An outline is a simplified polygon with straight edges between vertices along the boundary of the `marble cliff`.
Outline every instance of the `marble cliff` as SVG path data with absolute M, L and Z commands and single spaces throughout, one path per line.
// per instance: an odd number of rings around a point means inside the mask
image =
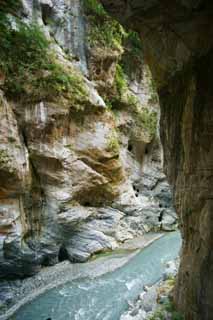
M 94 5 L 93 1 L 40 0 L 6 1 L 0 0 L 0 278 L 25 277 L 38 272 L 42 266 L 52 265 L 67 259 L 73 262 L 84 262 L 94 253 L 116 248 L 119 243 L 149 231 L 162 230 L 173 230 L 177 225 L 170 189 L 162 170 L 162 150 L 158 132 L 159 102 L 149 68 L 144 61 L 141 44 L 136 33 L 124 30 L 119 23 L 109 17 L 100 5 Z M 207 154 L 212 144 L 196 143 L 197 148 L 185 151 L 186 143 L 195 139 L 189 130 L 192 120 L 202 120 L 205 112 L 202 108 L 199 119 L 195 117 L 192 103 L 197 90 L 194 78 L 189 81 L 187 68 L 186 77 L 176 86 L 175 77 L 172 81 L 162 97 L 169 100 L 171 88 L 179 97 L 162 108 L 162 124 L 166 129 L 163 139 L 166 150 L 166 165 L 172 179 L 179 185 L 184 185 L 184 175 L 177 175 L 179 165 L 189 171 L 196 167 L 202 154 L 201 164 L 206 168 Z M 204 210 L 203 224 L 208 224 L 209 204 L 197 206 L 192 194 L 179 204 L 188 210 L 187 219 L 193 219 L 193 208 Z M 176 148 L 175 135 L 182 139 L 182 153 L 172 151 Z M 195 175 L 189 178 L 191 184 L 202 182 L 202 178 Z M 175 120 L 172 125 L 168 120 L 178 119 L 184 115 L 183 127 Z M 182 100 L 187 98 L 188 112 L 183 113 Z M 177 113 L 172 112 L 174 102 L 177 106 Z M 188 59 L 188 50 L 183 55 L 184 59 Z M 193 166 L 189 166 L 191 155 L 193 159 Z M 176 194 L 176 199 L 180 199 L 180 193 Z M 205 240 L 209 239 L 209 234 L 205 234 Z M 173 69 L 173 60 L 169 60 Z M 197 228 L 195 222 L 191 228 Z M 186 235 L 191 238 L 191 231 Z M 204 136 L 205 123 L 202 131 Z
M 213 5 L 211 1 L 199 0 L 194 1 L 188 0 L 168 1 L 164 0 L 142 1 L 117 1 L 101 0 L 105 8 L 123 24 L 139 32 L 143 41 L 145 56 L 157 84 L 161 110 L 161 135 L 165 158 L 165 170 L 174 191 L 174 200 L 176 209 L 179 216 L 183 240 L 182 258 L 175 293 L 175 303 L 179 310 L 183 312 L 187 320 L 208 320 L 213 319 L 213 257 L 212 253 L 213 241 L 212 196 L 213 149 L 212 142 L 212 126 L 213 122 L 212 103 L 213 89 L 212 85 L 213 59 L 212 53 L 213 45 Z

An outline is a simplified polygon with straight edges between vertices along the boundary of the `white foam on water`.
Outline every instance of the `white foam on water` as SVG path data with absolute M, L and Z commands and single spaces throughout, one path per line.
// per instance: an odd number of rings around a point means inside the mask
M 130 290 L 138 283 L 138 279 L 134 279 L 130 281 L 125 283 L 126 286 L 128 290 Z
M 91 289 L 91 286 L 86 286 L 81 284 L 79 285 L 78 286 L 79 289 L 87 291 Z
M 80 308 L 77 312 L 74 317 L 75 320 L 80 320 L 85 319 L 84 315 L 85 317 L 85 310 L 82 308 Z M 70 312 L 69 314 L 71 314 Z
M 59 293 L 61 296 L 68 297 L 73 295 L 72 292 L 73 291 L 69 289 L 71 289 L 71 287 L 69 288 L 65 288 L 59 291 Z

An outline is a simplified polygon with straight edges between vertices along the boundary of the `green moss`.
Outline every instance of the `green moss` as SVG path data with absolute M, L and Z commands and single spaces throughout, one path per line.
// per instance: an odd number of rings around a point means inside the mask
M 91 47 L 100 46 L 106 49 L 122 50 L 122 42 L 126 34 L 122 26 L 115 20 L 110 17 L 105 11 L 102 5 L 96 0 L 84 0 L 85 12 L 88 18 L 90 27 L 88 34 L 88 41 Z
M 121 63 L 124 71 L 130 77 L 128 78 L 137 79 L 139 82 L 141 79 L 143 74 L 143 70 L 144 60 L 142 43 L 138 33 L 131 31 L 127 34 L 123 45 L 124 47 L 124 53 L 122 57 Z
M 120 149 L 120 148 L 117 132 L 114 130 L 110 136 L 107 142 L 107 151 L 112 152 L 116 154 L 118 154 Z
M 152 111 L 147 108 L 142 108 L 138 113 L 138 125 L 140 125 L 147 130 L 150 136 L 154 137 L 156 133 L 157 129 L 157 113 Z
M 153 78 L 151 78 L 150 85 L 150 91 L 151 95 L 149 101 L 149 102 L 153 104 L 158 103 L 158 100 L 157 87 Z
M 21 1 L 19 0 L 0 0 L 0 12 L 11 13 L 15 14 L 16 13 L 19 8 L 20 10 L 21 5 Z
M 158 103 L 158 96 L 156 92 L 152 92 L 150 97 L 149 102 L 150 104 L 154 104 Z
M 173 320 L 182 320 L 184 319 L 182 315 L 178 312 L 175 309 L 174 305 L 171 300 L 167 299 L 169 300 L 163 304 L 149 319 L 150 320 L 165 320 L 165 314 L 168 313 L 169 313 L 170 319 Z
M 119 64 L 117 64 L 116 68 L 115 81 L 115 85 L 120 98 L 128 89 L 128 86 L 124 71 L 123 70 L 122 66 Z
M 133 95 L 129 95 L 128 97 L 129 107 L 130 107 L 132 111 L 132 115 L 134 116 L 136 125 L 136 129 L 140 132 L 141 131 L 147 132 L 152 139 L 156 135 L 157 127 L 157 112 L 154 111 L 147 107 L 142 107 L 139 102 L 137 98 Z
M 118 109 L 128 106 L 129 112 L 135 117 L 135 127 L 133 129 L 135 136 L 140 136 L 144 132 L 148 134 L 151 138 L 155 136 L 157 128 L 157 113 L 147 108 L 143 108 L 138 100 L 129 90 L 128 79 L 137 79 L 140 83 L 143 72 L 143 63 L 144 63 L 141 39 L 137 33 L 132 31 L 126 33 L 123 28 L 106 13 L 103 7 L 98 0 L 84 0 L 86 14 L 88 18 L 90 27 L 88 36 L 89 42 L 91 47 L 104 47 L 107 49 L 118 49 L 125 52 L 116 66 L 116 70 L 114 79 L 114 83 L 110 91 L 106 91 L 105 93 L 101 92 L 102 95 L 108 108 L 114 112 Z M 156 101 L 156 95 L 153 94 L 152 99 Z
M 4 150 L 0 150 L 0 162 L 3 163 L 7 163 L 9 159 L 6 151 Z
M 93 14 L 94 16 L 94 14 L 100 17 L 107 16 L 107 14 L 103 7 L 101 3 L 100 3 L 96 0 L 84 0 L 85 13 L 88 15 Z
M 14 99 L 23 99 L 26 103 L 29 99 L 30 102 L 44 100 L 54 100 L 54 98 L 63 97 L 73 102 L 77 100 L 80 101 L 86 94 L 81 77 L 73 70 L 67 69 L 57 62 L 57 58 L 51 50 L 49 41 L 46 38 L 41 28 L 34 24 L 26 25 L 16 18 L 16 28 L 12 26 L 9 18 L 2 13 L 0 16 L 0 72 L 5 77 L 5 81 L 3 85 L 3 89 L 7 97 Z
M 138 33 L 133 31 L 130 31 L 128 34 L 126 41 L 131 47 L 131 56 L 137 58 L 141 58 L 139 59 L 143 60 L 143 49 L 141 40 Z
M 8 154 L 6 150 L 0 150 L 0 169 L 5 169 L 11 173 L 15 172 L 14 171 L 14 168 L 11 166 L 12 160 Z

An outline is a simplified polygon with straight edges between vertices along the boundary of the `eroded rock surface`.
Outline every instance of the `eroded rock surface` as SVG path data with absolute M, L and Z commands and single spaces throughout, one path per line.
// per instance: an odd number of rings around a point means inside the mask
M 56 76 L 57 85 L 51 96 L 42 91 L 42 86 L 39 82 L 41 92 L 34 95 L 29 78 L 24 82 L 24 96 L 17 98 L 8 95 L 4 85 L 8 81 L 4 73 L 0 74 L 0 230 L 0 277 L 22 277 L 31 275 L 40 270 L 42 266 L 52 265 L 60 261 L 68 259 L 73 262 L 87 260 L 93 253 L 115 248 L 119 243 L 152 230 L 174 230 L 178 224 L 171 200 L 171 193 L 162 168 L 162 153 L 156 126 L 159 115 L 158 99 L 154 90 L 149 69 L 143 62 L 135 75 L 134 71 L 120 82 L 126 89 L 118 93 L 115 84 L 117 66 L 125 49 L 119 46 L 107 48 L 93 39 L 88 40 L 87 31 L 92 29 L 91 22 L 80 1 L 43 1 L 23 1 L 21 10 L 17 11 L 18 18 L 30 25 L 31 21 L 38 23 L 50 42 L 50 50 L 58 64 L 56 71 L 61 72 L 61 66 L 70 73 L 81 88 L 77 87 L 71 96 L 66 91 L 65 73 Z M 50 76 L 51 70 L 39 70 L 42 82 Z M 19 28 L 13 14 L 10 18 L 15 31 Z M 116 96 L 111 109 L 106 102 Z
M 212 300 L 213 296 L 212 243 L 213 224 L 212 219 L 212 158 L 213 154 L 212 141 L 212 71 L 213 25 L 212 21 L 213 13 L 212 3 L 208 1 L 143 1 L 115 1 L 101 0 L 107 10 L 125 24 L 139 31 L 142 37 L 145 49 L 145 55 L 157 82 L 161 108 L 161 134 L 165 157 L 165 167 L 169 180 L 174 187 L 175 205 L 181 221 L 181 227 L 183 238 L 182 258 L 175 293 L 175 301 L 179 309 L 185 313 L 185 319 L 190 320 L 203 319 L 213 319 Z

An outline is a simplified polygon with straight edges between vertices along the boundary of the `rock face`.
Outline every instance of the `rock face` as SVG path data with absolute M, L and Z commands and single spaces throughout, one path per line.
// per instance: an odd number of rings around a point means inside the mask
M 32 275 L 42 267 L 67 259 L 73 262 L 87 260 L 93 253 L 115 248 L 120 242 L 152 230 L 173 230 L 178 223 L 172 206 L 170 189 L 162 170 L 162 152 L 156 128 L 158 109 L 158 100 L 152 98 L 154 94 L 149 68 L 143 63 L 140 67 L 141 78 L 130 75 L 123 79 L 119 68 L 119 96 L 115 85 L 116 69 L 124 49 L 120 46 L 107 48 L 98 42 L 88 41 L 87 28 L 93 28 L 89 16 L 83 15 L 83 8 L 80 1 L 42 1 L 23 1 L 17 18 L 30 25 L 32 20 L 40 25 L 43 32 L 50 41 L 48 49 L 53 54 L 49 56 L 50 61 L 44 69 L 31 74 L 31 78 L 25 73 L 16 78 L 18 83 L 15 88 L 10 82 L 9 68 L 0 73 L 0 241 L 0 277 L 22 277 Z M 10 18 L 13 30 L 11 34 L 18 33 L 22 40 L 30 35 L 29 29 L 20 29 L 17 21 L 12 14 Z M 42 30 L 32 29 L 33 39 L 29 38 L 29 43 L 35 47 L 34 37 L 38 37 L 40 47 L 37 54 L 47 45 L 40 34 Z M 33 69 L 30 52 L 23 64 L 23 70 L 28 65 L 28 72 Z M 117 96 L 111 108 L 102 99 Z M 67 89 L 71 81 L 72 94 Z M 6 59 L 1 50 L 1 59 Z M 67 76 L 67 69 L 73 78 Z M 57 64 L 52 63 L 53 56 Z M 53 91 L 51 86 L 54 82 Z
M 141 34 L 145 48 L 145 55 L 157 82 L 161 108 L 161 134 L 165 157 L 165 169 L 170 182 L 174 188 L 174 194 L 175 206 L 181 220 L 181 228 L 183 239 L 182 258 L 175 293 L 175 302 L 179 309 L 183 311 L 187 320 L 195 319 L 209 320 L 213 318 L 213 309 L 212 302 L 213 298 L 212 239 L 213 228 L 212 215 L 212 161 L 213 153 L 212 138 L 212 84 L 213 58 L 212 54 L 213 42 L 213 6 L 209 1 L 177 1 L 173 2 L 163 1 L 115 1 L 101 0 L 107 10 L 124 24 L 138 30 Z

